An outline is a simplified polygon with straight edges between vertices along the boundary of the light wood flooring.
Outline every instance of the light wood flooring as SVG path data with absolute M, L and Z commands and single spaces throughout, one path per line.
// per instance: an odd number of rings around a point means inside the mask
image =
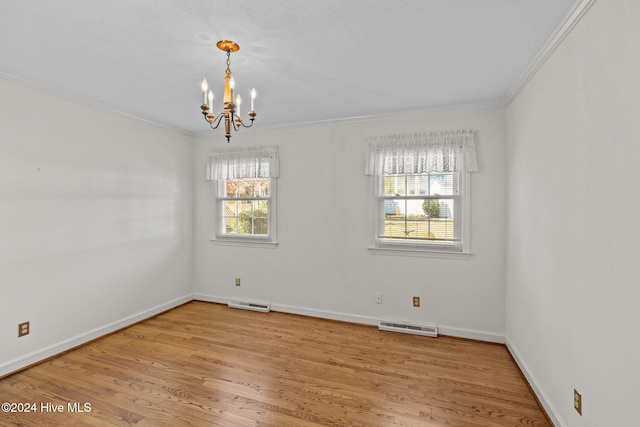
M 330 426 L 457 426 L 470 427 L 493 426 L 550 426 L 548 421 L 505 346 L 448 337 L 432 338 L 380 331 L 373 327 L 274 312 L 262 313 L 228 308 L 224 305 L 201 302 L 191 302 L 0 380 L 0 402 L 35 403 L 37 411 L 29 413 L 0 413 L 0 426 L 239 426 L 307 427 Z

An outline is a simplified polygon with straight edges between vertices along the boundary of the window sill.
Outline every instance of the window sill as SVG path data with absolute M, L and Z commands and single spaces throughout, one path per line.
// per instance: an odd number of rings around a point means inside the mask
M 428 249 L 424 248 L 407 247 L 403 248 L 397 247 L 392 248 L 390 247 L 369 247 L 368 250 L 373 255 L 380 255 L 420 257 L 434 258 L 455 259 L 467 260 L 470 259 L 472 254 L 468 252 L 445 250 L 438 250 L 430 248 Z
M 277 242 L 254 240 L 235 239 L 219 238 L 210 238 L 211 243 L 218 245 L 232 246 L 245 247 L 264 248 L 268 248 L 275 249 L 278 244 Z

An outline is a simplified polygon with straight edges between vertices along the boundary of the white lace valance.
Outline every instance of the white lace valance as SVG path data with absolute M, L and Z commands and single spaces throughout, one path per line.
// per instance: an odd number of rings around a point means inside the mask
M 260 146 L 258 147 L 244 147 L 229 149 L 223 149 L 215 150 L 210 153 L 209 160 L 207 166 L 207 180 L 224 179 L 257 178 L 277 178 L 279 175 L 279 155 L 277 146 Z
M 470 130 L 455 131 L 435 133 L 416 133 L 374 136 L 368 138 L 369 146 L 366 168 L 366 175 L 372 175 L 407 173 L 477 171 L 476 153 L 474 138 L 474 131 Z

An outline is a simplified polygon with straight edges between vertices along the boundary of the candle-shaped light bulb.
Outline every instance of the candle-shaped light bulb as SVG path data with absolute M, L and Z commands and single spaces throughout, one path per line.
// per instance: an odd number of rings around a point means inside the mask
M 234 97 L 235 81 L 233 77 L 231 77 L 229 81 L 230 96 L 229 98 L 230 102 L 233 102 Z
M 210 90 L 208 93 L 208 98 L 209 104 L 208 102 L 210 112 L 213 112 L 213 103 L 214 95 L 212 91 Z
M 206 104 L 207 102 L 207 97 L 208 83 L 206 79 L 204 77 L 201 85 L 203 92 L 203 104 Z
M 239 95 L 237 95 L 236 99 L 237 115 L 239 116 L 241 115 L 240 108 L 242 101 L 241 96 Z
M 251 91 L 251 111 L 255 111 L 254 106 L 254 100 L 256 96 L 256 91 L 254 87 Z

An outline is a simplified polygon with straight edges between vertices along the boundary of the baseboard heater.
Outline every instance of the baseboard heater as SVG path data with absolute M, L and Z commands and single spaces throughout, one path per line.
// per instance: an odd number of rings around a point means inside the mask
M 270 312 L 270 303 L 243 301 L 233 300 L 228 303 L 229 307 L 248 310 L 263 312 Z
M 433 337 L 437 337 L 437 326 L 434 324 L 419 325 L 400 322 L 380 321 L 378 324 L 378 329 L 380 330 L 413 334 L 426 336 Z

